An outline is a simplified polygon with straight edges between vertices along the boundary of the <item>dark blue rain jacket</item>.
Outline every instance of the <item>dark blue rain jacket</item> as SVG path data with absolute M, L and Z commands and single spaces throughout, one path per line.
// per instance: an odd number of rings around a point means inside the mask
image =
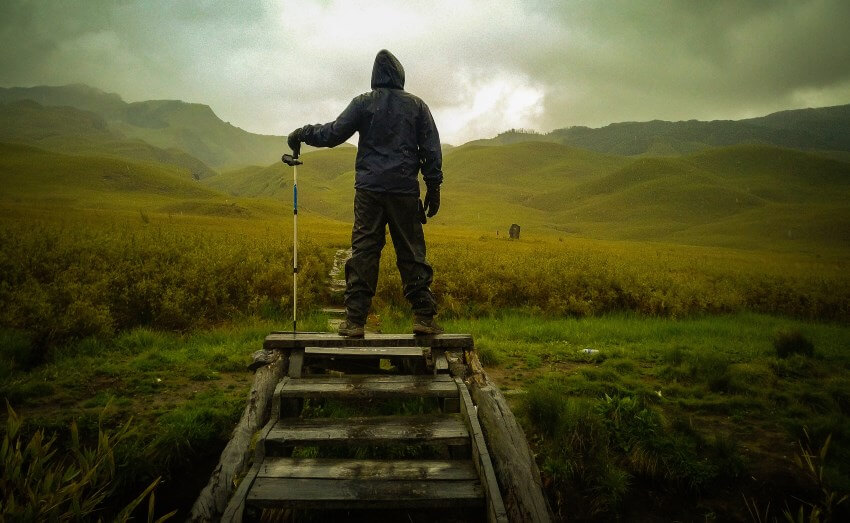
M 428 187 L 442 184 L 442 157 L 438 131 L 428 107 L 421 99 L 403 90 L 404 82 L 404 68 L 389 51 L 381 50 L 376 57 L 372 72 L 371 91 L 355 97 L 335 121 L 325 124 L 308 125 L 302 128 L 301 141 L 315 147 L 333 147 L 343 143 L 357 131 L 359 136 L 356 164 L 355 188 L 378 192 L 419 195 L 418 174 L 420 170 Z

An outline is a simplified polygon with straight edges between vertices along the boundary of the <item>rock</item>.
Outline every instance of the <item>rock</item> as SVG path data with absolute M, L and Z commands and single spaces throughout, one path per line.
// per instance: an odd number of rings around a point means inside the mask
M 509 230 L 509 234 L 511 239 L 519 239 L 520 235 L 520 226 L 517 224 L 512 224 Z

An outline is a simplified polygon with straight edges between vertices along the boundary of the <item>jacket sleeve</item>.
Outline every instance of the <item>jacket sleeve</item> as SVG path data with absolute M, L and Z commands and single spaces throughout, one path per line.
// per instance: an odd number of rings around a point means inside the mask
M 311 146 L 318 147 L 334 147 L 343 143 L 349 138 L 358 130 L 360 117 L 362 112 L 359 98 L 354 98 L 343 112 L 332 122 L 324 124 L 319 124 L 307 125 L 302 128 L 302 133 L 301 138 L 303 142 Z
M 441 147 L 440 143 L 439 134 L 432 116 L 427 105 L 423 102 L 421 106 L 417 130 L 418 152 L 421 171 L 425 182 L 426 186 L 439 186 L 443 180 Z

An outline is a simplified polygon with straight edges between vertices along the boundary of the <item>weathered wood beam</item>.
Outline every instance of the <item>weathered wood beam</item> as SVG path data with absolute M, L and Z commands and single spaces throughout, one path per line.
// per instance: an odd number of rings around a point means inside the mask
M 509 523 L 498 483 L 480 424 L 478 419 L 476 410 L 470 395 L 464 382 L 461 378 L 455 378 L 460 396 L 460 410 L 469 426 L 473 463 L 480 477 L 487 499 L 487 517 L 488 523 Z
M 467 334 L 446 334 L 430 336 L 419 336 L 399 334 L 374 334 L 368 333 L 362 338 L 347 338 L 331 333 L 272 333 L 265 338 L 264 349 L 287 350 L 311 347 L 426 347 L 448 349 L 471 349 L 473 345 L 472 335 Z
M 468 383 L 470 392 L 477 408 L 478 419 L 483 430 L 489 452 L 502 492 L 503 499 L 510 521 L 515 522 L 552 522 L 552 514 L 543 491 L 539 470 L 524 433 L 510 409 L 505 398 L 496 385 L 490 381 L 474 352 L 469 351 L 465 354 L 472 376 Z
M 246 405 L 241 418 L 210 477 L 209 481 L 199 495 L 192 508 L 188 520 L 194 522 L 211 522 L 220 520 L 233 492 L 235 478 L 245 473 L 250 462 L 251 454 L 250 446 L 254 434 L 268 422 L 272 409 L 273 393 L 277 384 L 285 373 L 286 359 L 275 356 L 272 362 L 259 368 L 255 373 L 253 384 L 249 392 Z

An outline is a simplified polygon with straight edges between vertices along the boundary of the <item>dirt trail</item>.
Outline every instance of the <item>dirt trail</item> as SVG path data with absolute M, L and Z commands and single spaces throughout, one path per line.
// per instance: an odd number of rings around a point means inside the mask
M 328 286 L 332 302 L 327 305 L 321 310 L 331 316 L 328 320 L 328 328 L 332 331 L 336 331 L 339 325 L 345 318 L 345 310 L 343 304 L 343 297 L 346 286 L 344 275 L 344 268 L 345 262 L 351 257 L 352 251 L 349 247 L 348 249 L 339 249 L 335 251 L 332 267 L 329 273 Z

